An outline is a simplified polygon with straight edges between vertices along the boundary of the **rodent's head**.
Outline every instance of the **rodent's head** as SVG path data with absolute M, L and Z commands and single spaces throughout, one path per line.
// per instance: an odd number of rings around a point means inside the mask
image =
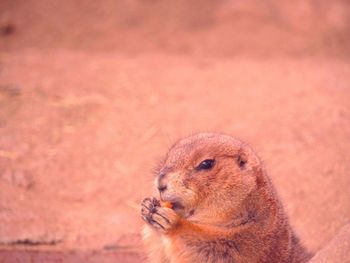
M 194 214 L 203 217 L 213 217 L 237 208 L 242 202 L 257 186 L 259 171 L 261 166 L 260 161 L 253 151 L 246 145 L 230 136 L 216 133 L 199 133 L 179 141 L 169 150 L 156 178 L 156 186 L 159 191 L 161 200 L 171 202 L 174 210 L 185 217 L 189 217 Z

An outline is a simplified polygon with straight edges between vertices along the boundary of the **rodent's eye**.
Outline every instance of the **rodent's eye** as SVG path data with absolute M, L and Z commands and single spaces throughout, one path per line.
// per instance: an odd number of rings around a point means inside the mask
M 211 169 L 214 165 L 215 164 L 215 160 L 211 159 L 207 159 L 203 161 L 194 169 L 199 170 L 207 170 Z

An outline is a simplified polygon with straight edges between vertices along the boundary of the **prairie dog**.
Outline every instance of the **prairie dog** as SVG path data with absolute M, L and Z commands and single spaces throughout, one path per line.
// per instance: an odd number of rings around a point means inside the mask
M 228 135 L 213 133 L 200 133 L 178 141 L 168 152 L 162 164 L 156 179 L 156 186 L 159 192 L 159 199 L 153 197 L 144 199 L 141 205 L 141 215 L 145 222 L 143 236 L 148 252 L 150 262 L 188 263 L 193 262 L 278 263 L 304 263 L 312 256 L 302 247 L 290 226 L 274 188 L 264 170 L 261 161 L 249 146 Z

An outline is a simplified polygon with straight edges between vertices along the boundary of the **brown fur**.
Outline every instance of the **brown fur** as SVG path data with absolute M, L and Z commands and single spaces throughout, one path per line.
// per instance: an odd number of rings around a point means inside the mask
M 254 152 L 245 144 L 227 135 L 211 133 L 202 133 L 180 140 L 171 148 L 162 164 L 156 183 L 157 188 L 163 188 L 160 192 L 160 200 L 172 202 L 172 208 L 162 207 L 156 198 L 146 198 L 142 204 L 142 216 L 146 223 L 144 228 L 143 235 L 149 254 L 150 262 L 167 262 L 171 263 L 194 262 L 274 263 L 300 263 L 305 262 L 311 257 L 302 247 L 290 226 L 281 204 L 269 179 L 263 170 L 261 162 Z M 199 169 L 198 165 L 204 160 L 213 159 L 215 163 L 211 169 Z

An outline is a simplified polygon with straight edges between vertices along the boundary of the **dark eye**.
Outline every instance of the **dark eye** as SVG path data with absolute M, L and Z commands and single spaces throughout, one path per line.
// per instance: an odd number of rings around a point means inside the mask
M 215 164 L 215 160 L 211 159 L 208 159 L 203 161 L 194 169 L 199 170 L 207 170 L 211 169 L 214 165 Z

